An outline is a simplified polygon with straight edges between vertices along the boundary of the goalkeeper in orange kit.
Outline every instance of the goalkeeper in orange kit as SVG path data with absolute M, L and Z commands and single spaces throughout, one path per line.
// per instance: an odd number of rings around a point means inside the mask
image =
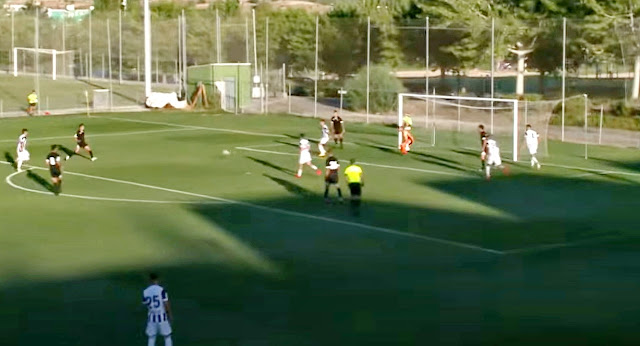
M 402 135 L 402 142 L 400 146 L 401 153 L 405 156 L 410 150 L 411 145 L 415 142 L 415 140 L 411 133 L 412 120 L 411 120 L 410 116 L 406 115 L 403 119 L 403 124 L 400 128 Z

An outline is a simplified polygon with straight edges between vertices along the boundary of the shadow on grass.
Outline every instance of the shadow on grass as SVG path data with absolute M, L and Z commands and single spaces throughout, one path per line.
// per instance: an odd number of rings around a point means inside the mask
M 102 263 L 113 257 L 115 266 L 83 272 L 74 267 L 62 278 L 50 274 L 56 263 L 39 263 L 38 253 L 25 253 L 24 267 L 44 266 L 46 274 L 18 275 L 18 279 L 0 284 L 3 345 L 143 345 L 146 313 L 139 303 L 140 291 L 146 287 L 144 268 L 155 267 L 170 295 L 176 318 L 174 338 L 186 345 L 407 345 L 439 344 L 498 345 L 517 339 L 519 345 L 589 344 L 596 340 L 615 340 L 621 344 L 638 344 L 640 339 L 630 306 L 638 306 L 637 281 L 629 277 L 640 261 L 639 243 L 626 241 L 523 256 L 501 256 L 381 231 L 380 227 L 495 248 L 509 248 L 518 243 L 533 244 L 579 240 L 590 236 L 620 232 L 637 233 L 638 192 L 618 183 L 585 181 L 536 176 L 508 177 L 487 183 L 476 178 L 443 182 L 425 181 L 417 182 L 457 196 L 449 210 L 415 205 L 407 192 L 407 204 L 367 199 L 368 188 L 379 194 L 385 186 L 367 185 L 361 218 L 350 217 L 347 208 L 324 208 L 322 196 L 288 181 L 264 175 L 286 189 L 294 187 L 311 195 L 307 201 L 291 195 L 245 201 L 262 207 L 252 207 L 245 204 L 206 204 L 183 206 L 173 214 L 163 207 L 144 207 L 144 211 L 117 209 L 117 217 L 130 216 L 141 240 L 153 247 L 151 253 L 166 251 L 147 261 L 148 247 L 131 247 L 132 258 L 125 257 L 120 249 L 106 257 L 85 259 Z M 256 251 L 281 271 L 281 276 L 268 276 L 230 262 L 235 258 L 244 258 Z M 195 234 L 182 225 L 186 213 L 203 222 Z M 77 257 L 62 240 L 60 256 Z M 79 247 L 91 244 L 78 244 L 73 237 L 67 242 Z M 363 228 L 356 224 L 377 226 L 378 230 Z M 500 216 L 497 212 L 514 214 L 512 218 Z M 60 227 L 76 225 L 75 219 Z M 57 249 L 44 243 L 42 249 Z M 229 247 L 230 242 L 247 245 Z
M 17 169 L 17 166 L 15 161 L 13 157 L 9 152 L 5 152 L 4 155 L 5 160 L 15 169 Z
M 306 197 L 310 197 L 315 194 L 311 191 L 287 180 L 275 177 L 268 174 L 263 174 L 263 175 L 284 188 L 287 191 L 293 194 Z
M 275 164 L 271 162 L 260 159 L 250 156 L 245 156 L 249 159 L 253 161 L 266 167 L 274 169 L 287 174 L 293 175 L 295 172 L 292 170 Z
M 48 191 L 54 193 L 55 193 L 55 189 L 52 183 L 47 179 L 32 171 L 33 170 L 28 170 L 26 173 L 27 178 L 28 178 L 44 188 Z

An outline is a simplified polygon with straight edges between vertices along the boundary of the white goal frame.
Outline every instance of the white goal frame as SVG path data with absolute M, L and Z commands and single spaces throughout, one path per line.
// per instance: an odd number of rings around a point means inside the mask
M 52 49 L 48 49 L 23 47 L 13 47 L 13 76 L 16 77 L 18 76 L 18 50 L 33 52 L 37 55 L 41 54 L 51 55 L 52 59 L 52 79 L 55 80 L 57 79 L 57 56 L 61 54 L 75 53 L 75 50 L 68 50 L 64 51 Z
M 513 144 L 512 142 L 513 150 L 513 155 L 512 160 L 517 163 L 518 157 L 518 100 L 516 99 L 503 99 L 495 98 L 473 97 L 458 96 L 438 95 L 403 93 L 398 93 L 398 128 L 403 125 L 404 110 L 403 109 L 405 98 L 410 98 L 427 100 L 431 99 L 440 100 L 457 100 L 480 101 L 486 101 L 494 103 L 495 102 L 510 103 L 513 107 Z M 402 144 L 402 133 L 398 132 L 398 145 Z

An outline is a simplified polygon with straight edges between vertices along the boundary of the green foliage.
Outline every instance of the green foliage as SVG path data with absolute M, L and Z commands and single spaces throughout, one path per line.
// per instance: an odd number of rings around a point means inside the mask
M 240 7 L 239 0 L 223 0 L 221 1 L 214 1 L 211 5 L 211 9 L 214 11 L 218 10 L 220 16 L 225 17 L 229 17 L 237 15 L 239 12 Z
M 373 65 L 370 69 L 370 112 L 375 113 L 379 113 L 389 111 L 396 108 L 397 103 L 397 93 L 406 91 L 400 80 L 393 75 L 390 67 L 383 65 Z M 346 96 L 347 103 L 349 108 L 355 110 L 362 110 L 366 108 L 367 72 L 366 67 L 360 69 L 355 77 L 347 81 L 345 89 L 349 91 Z
M 604 109 L 603 124 L 604 128 L 613 128 L 629 130 L 640 130 L 640 109 L 637 108 L 623 100 L 619 100 L 605 105 Z M 565 105 L 565 126 L 576 126 L 580 127 L 584 126 L 584 98 L 571 98 L 566 100 Z M 595 107 L 589 103 L 588 127 L 595 127 L 599 126 L 599 118 L 600 106 Z M 553 115 L 550 120 L 550 125 L 561 125 L 562 121 L 561 114 L 561 103 L 558 101 L 553 110 Z

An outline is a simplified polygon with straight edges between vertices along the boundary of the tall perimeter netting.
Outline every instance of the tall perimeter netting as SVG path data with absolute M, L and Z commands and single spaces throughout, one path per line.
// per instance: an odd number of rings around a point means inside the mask
M 412 118 L 414 130 L 421 135 L 416 139 L 418 143 L 441 147 L 448 147 L 455 150 L 476 151 L 480 152 L 480 146 L 479 125 L 484 126 L 485 131 L 493 136 L 500 146 L 503 158 L 517 160 L 521 156 L 528 154 L 523 139 L 527 123 L 540 135 L 540 144 L 539 151 L 542 156 L 548 154 L 547 138 L 548 134 L 548 125 L 553 109 L 553 102 L 530 102 L 523 100 L 482 98 L 440 95 L 399 94 L 398 124 L 402 124 L 402 118 L 408 115 Z

